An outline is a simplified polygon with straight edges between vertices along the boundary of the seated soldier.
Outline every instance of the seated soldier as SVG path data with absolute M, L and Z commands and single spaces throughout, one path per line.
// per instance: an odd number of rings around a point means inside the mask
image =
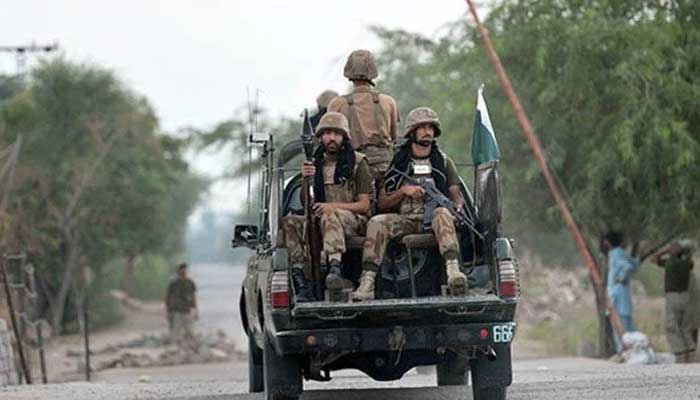
M 302 175 L 313 177 L 314 212 L 319 221 L 321 235 L 323 239 L 323 249 L 329 261 L 329 271 L 325 281 L 327 290 L 337 290 L 346 287 L 352 287 L 352 283 L 343 278 L 341 258 L 346 249 L 345 242 L 346 235 L 357 235 L 363 233 L 370 207 L 369 197 L 372 182 L 366 157 L 352 150 L 349 140 L 349 130 L 347 118 L 338 112 L 328 112 L 322 117 L 316 130 L 316 134 L 320 143 L 314 155 L 314 163 L 306 162 L 302 165 Z M 299 302 L 312 301 L 312 295 L 307 285 L 303 267 L 308 259 L 304 246 L 308 241 L 304 234 L 306 217 L 297 215 L 284 216 L 282 223 L 292 272 L 292 279 Z
M 398 209 L 398 213 L 381 214 L 374 217 L 368 222 L 363 254 L 363 271 L 359 286 L 353 294 L 353 300 L 362 300 L 374 299 L 375 278 L 385 254 L 388 242 L 392 239 L 401 237 L 405 235 L 423 232 L 424 212 L 427 199 L 422 187 L 404 183 L 402 178 L 394 169 L 419 179 L 432 179 L 436 187 L 459 207 L 463 207 L 464 202 L 459 185 L 459 178 L 454 163 L 443 153 L 439 150 L 434 139 L 440 135 L 440 124 L 437 114 L 428 107 L 420 107 L 413 110 L 408 114 L 404 134 L 407 142 L 399 148 L 392 161 L 379 197 L 379 210 L 383 212 Z M 455 217 L 445 208 L 439 207 L 434 209 L 431 219 L 431 226 L 446 264 L 447 282 L 453 293 L 466 293 L 466 277 L 459 267 L 459 245 L 455 225 Z

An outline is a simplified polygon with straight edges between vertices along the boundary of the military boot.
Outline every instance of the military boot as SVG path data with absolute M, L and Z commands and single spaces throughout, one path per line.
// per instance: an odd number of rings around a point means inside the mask
M 352 297 L 354 301 L 359 301 L 370 300 L 374 299 L 375 293 L 375 281 L 377 273 L 373 271 L 365 270 L 362 274 L 358 288 L 352 293 Z
M 303 269 L 299 268 L 292 268 L 292 282 L 294 286 L 296 296 L 295 301 L 300 303 L 303 302 L 309 302 L 314 301 L 314 297 L 312 291 L 309 286 L 304 275 Z
M 336 290 L 340 290 L 352 287 L 352 283 L 348 280 L 343 278 L 342 273 L 342 263 L 337 260 L 331 260 L 330 263 L 328 273 L 325 280 L 326 289 L 330 291 Z
M 460 269 L 459 264 L 457 260 L 447 260 L 446 263 L 447 283 L 453 295 L 465 295 L 467 291 L 467 280 L 465 275 Z

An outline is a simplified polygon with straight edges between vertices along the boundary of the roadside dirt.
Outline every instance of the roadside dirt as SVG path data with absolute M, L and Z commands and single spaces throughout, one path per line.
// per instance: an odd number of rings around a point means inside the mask
M 232 361 L 214 364 L 194 364 L 171 366 L 148 365 L 137 368 L 126 367 L 106 369 L 95 373 L 92 379 L 102 382 L 125 383 L 141 381 L 166 381 L 181 377 L 188 380 L 231 379 L 244 378 L 247 372 L 240 366 L 245 364 L 246 338 L 241 326 L 238 314 L 238 303 L 240 288 L 245 272 L 244 268 L 221 265 L 194 265 L 191 269 L 191 274 L 197 285 L 200 316 L 197 326 L 198 331 L 213 333 L 221 330 L 236 351 Z M 553 270 L 534 265 L 521 265 L 524 296 L 518 311 L 519 332 L 513 346 L 513 355 L 515 360 L 526 360 L 561 355 L 547 342 L 529 334 L 530 330 L 549 321 L 568 320 L 573 312 L 594 312 L 593 300 L 585 270 Z M 145 303 L 136 308 L 128 308 L 126 319 L 119 325 L 91 335 L 91 347 L 94 351 L 127 342 L 160 337 L 168 330 L 162 303 Z M 67 352 L 82 353 L 82 338 L 77 335 L 60 337 L 52 342 L 47 352 L 50 382 L 83 381 L 82 357 L 66 357 Z M 661 304 L 658 299 L 639 299 L 644 308 L 661 311 Z M 155 350 L 146 348 L 138 351 L 157 359 L 159 349 Z M 96 355 L 91 364 L 95 367 L 105 360 Z M 651 338 L 656 342 L 664 338 Z
M 121 365 L 144 365 L 144 367 L 116 367 L 93 372 L 92 380 L 106 382 L 124 382 L 149 381 L 160 377 L 172 379 L 176 375 L 189 378 L 196 376 L 209 377 L 218 367 L 204 366 L 220 357 L 224 365 L 229 360 L 239 360 L 245 357 L 245 339 L 238 317 L 238 299 L 240 292 L 240 283 L 245 272 L 243 268 L 223 265 L 195 265 L 191 270 L 191 277 L 197 283 L 200 318 L 196 323 L 196 331 L 205 337 L 204 341 L 225 352 L 229 357 L 225 358 L 221 352 L 211 355 L 207 350 L 207 358 L 191 357 L 187 360 L 188 364 L 170 367 L 152 364 L 165 357 L 163 353 L 167 352 L 170 358 L 178 357 L 174 347 L 161 342 L 167 332 L 167 325 L 163 304 L 159 302 L 139 303 L 125 308 L 126 317 L 119 325 L 90 334 L 91 358 L 91 365 L 94 371 L 107 362 L 113 362 L 117 356 L 127 353 Z M 48 376 L 49 382 L 81 381 L 85 379 L 83 357 L 83 338 L 79 335 L 68 335 L 53 339 L 46 350 Z M 166 360 L 161 363 L 180 364 L 182 360 Z M 113 351 L 115 347 L 125 347 L 118 351 Z M 226 338 L 222 341 L 218 340 L 222 335 Z M 36 368 L 35 377 L 39 376 Z

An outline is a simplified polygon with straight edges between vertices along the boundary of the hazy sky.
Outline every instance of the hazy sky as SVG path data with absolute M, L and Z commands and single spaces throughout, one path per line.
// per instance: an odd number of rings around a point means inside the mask
M 91 0 L 0 0 L 0 46 L 58 41 L 68 59 L 96 63 L 114 70 L 134 90 L 148 97 L 156 109 L 164 129 L 173 130 L 185 126 L 207 127 L 230 116 L 234 110 L 246 103 L 246 88 L 261 90 L 261 104 L 273 114 L 294 116 L 304 107 L 313 105 L 317 94 L 328 87 L 342 92 L 348 86 L 341 72 L 349 51 L 359 48 L 376 49 L 378 43 L 366 27 L 374 24 L 433 35 L 446 23 L 466 16 L 467 7 L 463 0 L 363 0 L 343 1 L 299 0 L 295 1 L 273 0 L 244 1 L 240 0 L 99 1 Z M 217 209 L 236 209 L 244 193 L 233 188 L 239 185 L 216 185 L 208 205 Z M 201 156 L 194 162 L 198 169 L 214 175 L 221 174 L 222 157 Z M 0 72 L 11 73 L 15 70 L 14 57 L 0 53 Z

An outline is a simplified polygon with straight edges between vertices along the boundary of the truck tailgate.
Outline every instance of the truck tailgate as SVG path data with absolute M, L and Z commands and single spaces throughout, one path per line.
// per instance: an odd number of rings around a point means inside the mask
M 515 308 L 515 302 L 505 301 L 492 294 L 475 294 L 466 296 L 439 296 L 375 300 L 359 302 L 320 302 L 298 303 L 292 310 L 292 317 L 303 324 L 302 320 L 314 319 L 318 321 L 325 321 L 372 320 L 376 322 L 394 323 L 398 320 L 420 320 L 434 323 L 438 321 L 451 322 L 507 321 L 513 319 Z

